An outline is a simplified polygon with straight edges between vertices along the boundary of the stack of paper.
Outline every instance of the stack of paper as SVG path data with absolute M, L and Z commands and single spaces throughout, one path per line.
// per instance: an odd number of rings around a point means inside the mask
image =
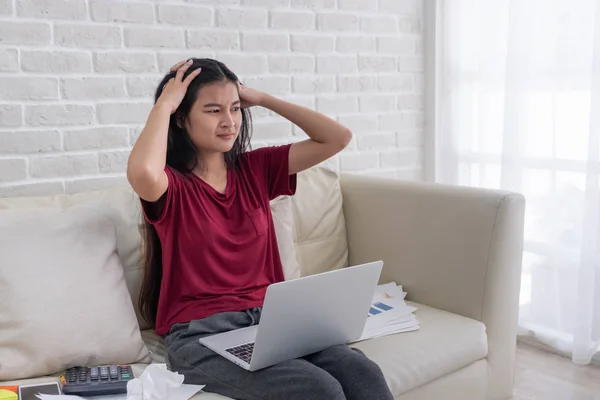
M 402 286 L 398 286 L 395 282 L 377 286 L 374 296 L 372 304 L 362 336 L 358 341 L 384 336 L 397 333 L 414 331 L 419 329 L 419 323 L 414 314 L 417 309 L 406 304 L 405 300 L 406 292 L 403 292 Z

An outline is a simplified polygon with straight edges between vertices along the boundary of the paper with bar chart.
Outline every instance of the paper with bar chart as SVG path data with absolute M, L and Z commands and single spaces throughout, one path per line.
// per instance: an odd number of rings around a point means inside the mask
M 414 313 L 418 309 L 408 305 L 405 301 L 406 294 L 401 287 L 394 282 L 391 282 L 383 285 L 379 285 L 376 289 L 365 327 L 362 335 L 358 341 L 399 333 L 414 331 L 419 329 L 419 323 Z

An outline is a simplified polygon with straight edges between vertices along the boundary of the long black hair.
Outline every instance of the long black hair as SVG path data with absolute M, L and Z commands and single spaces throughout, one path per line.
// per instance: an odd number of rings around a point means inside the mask
M 185 73 L 183 79 L 197 68 L 202 68 L 200 74 L 192 80 L 181 103 L 175 112 L 170 116 L 166 161 L 167 165 L 183 173 L 189 173 L 203 161 L 198 159 L 198 151 L 185 127 L 185 122 L 189 115 L 191 109 L 197 98 L 198 92 L 203 86 L 219 82 L 228 81 L 237 84 L 240 79 L 224 64 L 216 60 L 205 58 L 192 58 L 192 64 Z M 144 248 L 144 271 L 138 303 L 142 316 L 154 326 L 156 320 L 162 275 L 162 250 L 159 238 L 154 226 L 144 219 L 143 224 Z M 252 124 L 250 110 L 242 109 L 242 120 L 238 136 L 231 150 L 224 154 L 225 161 L 228 168 L 235 169 L 239 167 L 240 155 L 250 148 Z M 165 75 L 159 84 L 155 93 L 154 102 L 158 100 L 167 82 L 177 74 L 175 70 Z

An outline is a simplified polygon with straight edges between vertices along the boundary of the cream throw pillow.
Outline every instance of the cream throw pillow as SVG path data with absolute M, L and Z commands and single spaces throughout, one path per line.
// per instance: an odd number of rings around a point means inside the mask
M 321 167 L 314 167 L 298 174 L 297 187 L 297 192 L 291 199 L 295 232 L 296 252 L 303 276 L 311 275 L 343 268 L 348 265 L 348 249 L 344 214 L 343 209 L 343 199 L 339 175 L 335 172 Z
M 281 196 L 273 200 L 270 204 L 277 241 L 279 251 L 285 278 L 287 280 L 295 279 L 301 277 L 301 268 L 297 258 L 294 237 L 295 224 L 292 209 L 292 202 L 290 196 Z
M 136 317 L 124 277 L 122 264 L 117 253 L 115 228 L 105 207 L 79 206 L 62 211 L 55 208 L 17 209 L 0 210 L 0 291 L 2 299 L 0 310 L 0 381 L 53 374 L 75 365 L 89 365 L 149 362 L 148 350 L 142 341 Z

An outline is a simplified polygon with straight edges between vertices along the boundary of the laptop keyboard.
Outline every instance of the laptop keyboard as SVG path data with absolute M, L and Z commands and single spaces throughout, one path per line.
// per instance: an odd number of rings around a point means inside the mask
M 225 349 L 225 351 L 233 355 L 249 364 L 250 364 L 251 359 L 254 347 L 254 342 L 249 343 L 229 348 Z

